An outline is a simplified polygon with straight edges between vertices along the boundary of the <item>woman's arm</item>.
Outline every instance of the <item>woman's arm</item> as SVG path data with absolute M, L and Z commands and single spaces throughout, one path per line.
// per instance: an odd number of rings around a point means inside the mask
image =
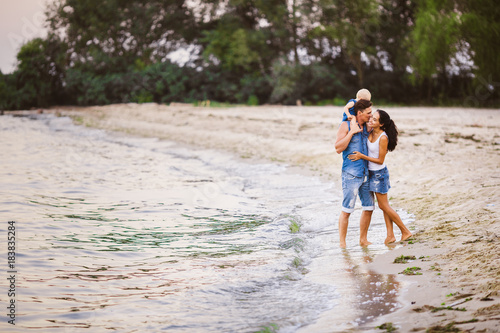
M 354 152 L 348 156 L 349 159 L 353 161 L 360 160 L 358 159 L 362 159 L 378 164 L 383 164 L 387 153 L 388 139 L 385 135 L 380 138 L 379 143 L 379 157 L 377 158 L 370 157 L 363 154 L 359 152 Z

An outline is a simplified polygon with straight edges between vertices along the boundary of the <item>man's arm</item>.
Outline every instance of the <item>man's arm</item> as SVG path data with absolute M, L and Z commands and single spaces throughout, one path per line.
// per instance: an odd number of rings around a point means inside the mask
M 348 127 L 347 122 L 343 122 L 340 127 L 338 131 L 336 140 L 335 145 L 336 152 L 339 154 L 343 152 L 347 147 L 348 146 L 353 135 L 360 132 L 362 130 L 361 129 L 357 123 L 355 118 L 354 117 L 352 121 L 351 119 L 351 130 L 348 130 Z

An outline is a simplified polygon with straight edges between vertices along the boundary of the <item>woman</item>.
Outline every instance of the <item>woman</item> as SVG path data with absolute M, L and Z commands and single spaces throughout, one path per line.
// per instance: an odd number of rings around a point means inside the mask
M 397 142 L 398 131 L 396 126 L 388 114 L 383 110 L 377 110 L 372 116 L 368 124 L 372 129 L 367 141 L 368 149 L 368 156 L 358 152 L 349 155 L 349 159 L 354 161 L 363 159 L 368 161 L 370 191 L 375 193 L 380 208 L 383 212 L 387 230 L 387 237 L 385 241 L 386 244 L 391 243 L 396 241 L 393 230 L 393 221 L 400 229 L 402 234 L 401 241 L 407 240 L 413 235 L 403 223 L 400 217 L 394 209 L 389 204 L 387 194 L 390 187 L 389 176 L 388 170 L 384 162 L 387 152 L 395 149 Z

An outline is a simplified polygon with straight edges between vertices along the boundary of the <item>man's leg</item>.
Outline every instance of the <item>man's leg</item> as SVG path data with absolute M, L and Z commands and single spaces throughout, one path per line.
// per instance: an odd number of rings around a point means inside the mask
M 369 184 L 368 177 L 365 177 L 364 181 L 359 189 L 359 194 L 363 209 L 360 220 L 360 246 L 367 246 L 373 244 L 367 240 L 367 235 L 371 220 L 372 215 L 374 208 L 374 193 L 369 191 Z
M 360 220 L 360 245 L 363 246 L 367 246 L 371 244 L 373 244 L 367 240 L 367 234 L 371 221 L 371 219 L 373 211 L 365 210 L 363 210 Z
M 356 199 L 358 192 L 359 184 L 361 183 L 362 179 L 348 174 L 342 171 L 342 183 L 343 195 L 342 210 L 339 217 L 339 244 L 341 248 L 346 248 L 346 236 L 348 227 L 349 217 L 354 210 Z
M 339 228 L 338 226 L 339 232 L 340 241 L 339 243 L 341 248 L 346 248 L 346 238 L 350 213 L 345 213 L 347 212 L 342 211 L 339 218 Z

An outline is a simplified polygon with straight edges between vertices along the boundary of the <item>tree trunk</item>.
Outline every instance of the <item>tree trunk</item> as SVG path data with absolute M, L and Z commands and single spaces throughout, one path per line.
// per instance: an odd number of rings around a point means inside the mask
M 360 54 L 351 54 L 350 57 L 349 56 L 351 62 L 355 68 L 358 79 L 359 88 L 361 89 L 364 85 L 364 81 L 363 68 Z
M 299 63 L 298 51 L 297 48 L 298 48 L 297 41 L 297 25 L 295 19 L 296 21 L 296 2 L 297 1 L 293 0 L 292 5 L 292 29 L 293 43 L 294 55 L 294 59 L 295 65 L 298 65 Z

